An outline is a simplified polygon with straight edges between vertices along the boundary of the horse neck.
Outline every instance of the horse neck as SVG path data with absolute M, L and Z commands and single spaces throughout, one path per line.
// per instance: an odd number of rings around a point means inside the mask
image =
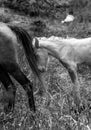
M 43 40 L 44 41 L 40 40 L 39 43 L 40 48 L 44 48 L 48 50 L 49 54 L 58 59 L 59 59 L 59 47 L 57 43 L 53 41 Z

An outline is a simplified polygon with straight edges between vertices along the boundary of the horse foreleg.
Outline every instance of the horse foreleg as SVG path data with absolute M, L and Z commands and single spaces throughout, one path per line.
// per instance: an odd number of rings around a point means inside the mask
M 39 87 L 38 94 L 42 96 L 47 96 L 45 95 L 49 92 L 47 92 L 48 87 L 46 83 L 45 82 L 44 75 L 42 73 L 40 76 L 43 82 L 43 86 L 41 85 L 39 85 Z M 39 82 L 37 81 L 36 81 L 37 83 Z
M 52 97 L 48 91 L 46 90 L 48 90 L 48 86 L 45 82 L 44 76 L 45 75 L 41 74 L 41 78 L 43 82 L 43 86 L 41 85 L 38 86 L 38 80 L 36 76 L 34 78 L 34 85 L 38 87 L 38 89 L 34 94 L 38 95 L 43 97 L 43 98 L 46 102 L 47 107 L 50 103 L 50 98 L 52 98 Z
M 36 89 L 37 86 L 37 89 L 35 93 L 34 91 L 34 95 L 38 95 L 43 96 L 43 93 L 45 93 L 45 89 L 44 91 L 43 88 L 40 84 L 38 87 L 38 82 L 39 84 L 38 79 L 35 74 L 34 76 L 33 85 L 34 85 Z
M 34 85 L 36 89 L 38 82 L 36 75 L 33 75 L 33 87 Z M 38 87 L 37 89 L 34 93 L 34 95 L 36 95 L 39 89 Z

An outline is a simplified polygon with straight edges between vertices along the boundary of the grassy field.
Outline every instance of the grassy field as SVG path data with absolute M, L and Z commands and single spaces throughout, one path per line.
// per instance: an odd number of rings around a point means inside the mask
M 72 88 L 72 84 L 69 76 L 67 71 L 66 70 L 55 58 L 51 57 L 50 58 L 50 62 L 48 66 L 48 70 L 44 75 L 45 82 L 48 88 L 48 91 L 50 95 L 50 102 L 48 105 L 46 100 L 38 95 L 35 95 L 35 100 L 37 111 L 34 117 L 31 112 L 30 112 L 25 91 L 22 88 L 13 78 L 13 80 L 17 88 L 15 107 L 15 108 L 14 112 L 7 115 L 3 112 L 3 106 L 1 101 L 0 104 L 0 130 L 90 130 L 91 128 L 91 76 L 89 68 L 83 65 L 79 67 L 79 72 L 80 90 L 81 96 L 85 106 L 86 106 L 79 115 L 76 111 L 77 107 L 73 104 L 73 100 L 71 92 Z M 42 19 L 41 17 L 31 18 L 30 17 L 15 13 L 13 10 L 9 10 L 8 8 L 0 8 L 0 21 L 11 24 L 15 24 L 15 25 L 24 27 L 27 31 L 33 35 L 38 36 L 46 36 L 48 37 L 53 35 L 55 36 L 59 36 L 66 37 L 67 35 L 73 37 L 89 37 L 90 35 L 89 31 L 91 27 L 90 28 L 91 23 L 88 23 L 88 26 L 89 30 L 85 30 L 88 29 L 84 27 L 85 23 L 74 23 L 75 27 L 72 25 L 62 25 L 60 21 L 55 19 L 56 20 L 46 18 Z M 22 70 L 26 75 L 29 79 L 33 81 L 33 75 L 26 60 L 23 50 L 20 44 L 18 49 L 20 66 Z M 1 84 L 0 92 L 2 97 L 2 92 L 4 96 L 4 92 L 3 87 Z M 36 91 L 37 87 L 36 89 L 34 85 L 34 91 Z M 39 26 L 36 25 L 38 22 Z

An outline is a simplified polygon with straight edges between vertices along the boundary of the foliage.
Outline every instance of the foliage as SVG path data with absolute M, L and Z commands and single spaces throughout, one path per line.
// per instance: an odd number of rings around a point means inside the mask
M 5 5 L 11 8 L 15 9 L 19 11 L 25 11 L 23 12 L 27 13 L 29 6 L 29 1 L 28 0 L 24 1 L 25 0 L 8 0 L 4 2 Z
M 56 15 L 56 11 L 61 9 L 59 8 L 64 4 L 68 4 L 70 0 L 65 0 L 63 3 L 63 0 L 59 1 L 61 0 L 51 0 L 51 3 L 50 0 L 25 0 L 27 1 L 23 0 L 4 0 L 5 7 L 6 6 L 10 7 L 8 8 L 16 9 L 14 10 L 20 11 L 26 14 L 29 14 L 31 16 L 40 16 L 38 15 L 43 16 L 50 16 L 52 17 Z
M 90 15 L 91 5 L 91 1 L 89 0 L 51 0 L 51 3 L 50 0 L 25 0 L 27 1 L 23 0 L 4 0 L 3 3 L 6 4 L 4 5 L 16 10 L 17 11 L 24 12 L 22 13 L 29 14 L 31 16 L 43 16 L 41 17 L 45 16 L 50 17 L 57 18 L 57 14 L 59 13 L 60 18 L 61 16 L 61 14 L 66 10 L 66 7 L 68 7 L 68 9 L 72 9 L 74 13 L 74 14 L 79 15 L 84 19 L 87 19 Z M 65 10 L 63 10 L 63 6 L 65 9 Z M 83 15 L 86 14 L 85 16 Z M 88 7 L 88 11 L 87 9 Z

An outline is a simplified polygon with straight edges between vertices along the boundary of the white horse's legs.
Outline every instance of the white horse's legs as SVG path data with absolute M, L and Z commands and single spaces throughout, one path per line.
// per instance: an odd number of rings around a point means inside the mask
M 81 98 L 80 95 L 80 90 L 79 92 L 80 86 L 78 78 L 77 71 L 76 69 L 78 69 L 73 66 L 72 65 L 69 69 L 68 67 L 68 70 L 71 80 L 73 84 L 73 91 L 74 101 L 77 106 L 79 106 Z
M 73 84 L 73 93 L 74 101 L 77 106 L 79 106 L 81 100 L 80 93 L 79 88 L 80 90 L 80 86 L 77 73 L 77 66 L 74 62 L 68 61 L 70 62 L 66 61 L 68 62 L 61 61 L 62 65 L 68 70 L 71 80 Z
M 41 85 L 39 85 L 39 86 L 38 85 L 38 81 L 39 81 L 37 77 L 35 75 L 34 78 L 34 86 L 36 87 L 38 86 L 38 87 L 38 88 L 36 92 L 33 94 L 37 94 L 43 96 L 44 96 L 47 90 L 47 87 L 46 87 L 44 79 L 42 75 L 41 74 L 41 78 L 43 82 L 43 86 Z
M 44 74 L 41 74 L 41 78 L 43 82 L 43 85 L 39 85 L 38 87 L 38 83 L 39 80 L 36 78 L 38 77 L 34 78 L 34 85 L 37 86 L 38 88 L 36 92 L 33 94 L 36 95 L 42 96 L 42 97 L 44 100 L 44 104 L 46 104 L 46 106 L 49 106 L 51 100 L 49 100 L 53 98 L 52 97 L 50 93 L 48 91 L 48 85 L 45 83 Z

